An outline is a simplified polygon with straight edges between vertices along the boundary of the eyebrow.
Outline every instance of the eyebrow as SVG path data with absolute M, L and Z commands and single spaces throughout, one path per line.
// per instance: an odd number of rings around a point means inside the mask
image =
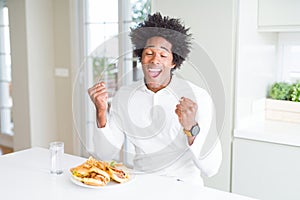
M 165 50 L 170 53 L 170 50 L 163 46 L 160 46 L 160 48 Z M 156 46 L 153 45 L 149 45 L 144 48 L 151 48 Z

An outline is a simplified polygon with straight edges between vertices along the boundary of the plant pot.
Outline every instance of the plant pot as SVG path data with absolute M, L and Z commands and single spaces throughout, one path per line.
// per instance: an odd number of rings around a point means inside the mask
M 287 101 L 283 100 L 266 99 L 265 106 L 265 118 L 268 120 L 274 120 L 288 122 L 296 123 L 300 123 L 300 102 Z

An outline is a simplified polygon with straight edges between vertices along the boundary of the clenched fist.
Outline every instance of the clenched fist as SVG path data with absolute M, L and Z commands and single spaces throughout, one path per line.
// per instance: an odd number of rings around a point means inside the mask
M 192 126 L 196 124 L 195 118 L 197 111 L 198 107 L 197 104 L 190 99 L 188 98 L 182 97 L 179 102 L 176 106 L 175 112 L 178 116 L 179 121 L 183 128 L 187 130 L 189 130 L 193 127 Z
M 106 123 L 106 113 L 108 106 L 108 94 L 106 90 L 105 83 L 103 82 L 102 82 L 95 84 L 95 85 L 88 89 L 88 93 L 91 99 L 95 106 L 96 110 L 96 114 L 98 127 L 104 127 Z

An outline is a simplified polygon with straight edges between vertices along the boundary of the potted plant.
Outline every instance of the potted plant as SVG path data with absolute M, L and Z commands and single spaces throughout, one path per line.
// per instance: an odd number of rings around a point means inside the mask
M 266 100 L 266 119 L 271 120 L 277 120 L 281 121 L 290 122 L 300 123 L 300 81 L 297 82 L 293 84 L 291 84 L 283 82 L 277 82 L 271 85 L 270 89 L 268 93 L 268 97 Z
M 298 83 L 293 84 L 293 85 L 291 89 L 291 100 L 295 102 L 300 102 L 300 81 L 296 82 Z

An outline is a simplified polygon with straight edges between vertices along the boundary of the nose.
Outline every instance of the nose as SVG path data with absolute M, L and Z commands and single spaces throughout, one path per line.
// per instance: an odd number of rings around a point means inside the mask
M 160 62 L 160 55 L 158 53 L 154 53 L 150 61 L 151 61 L 151 63 L 155 64 L 159 64 Z

